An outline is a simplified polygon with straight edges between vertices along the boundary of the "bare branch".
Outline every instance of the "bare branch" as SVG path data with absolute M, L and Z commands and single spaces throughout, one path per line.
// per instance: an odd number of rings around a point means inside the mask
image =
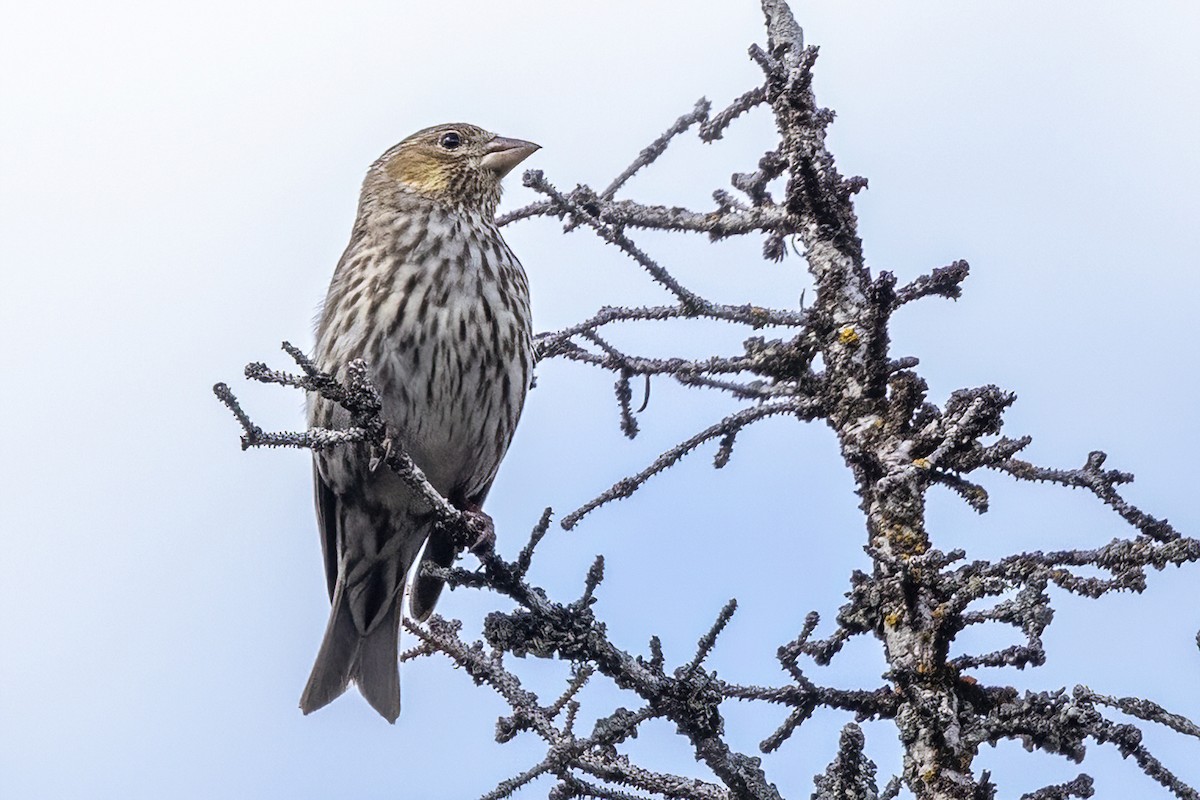
M 897 291 L 893 306 L 897 308 L 903 305 L 928 296 L 939 296 L 951 299 L 958 299 L 961 295 L 961 285 L 969 274 L 969 266 L 966 261 L 959 260 L 948 266 L 936 268 L 928 275 L 922 276 Z
M 683 115 L 662 135 L 642 151 L 634 162 L 613 180 L 599 196 L 605 200 L 611 200 L 619 189 L 641 169 L 650 165 L 665 152 L 672 139 L 681 134 L 697 123 L 707 120 L 711 106 L 707 99 L 700 98 L 691 112 Z
M 1101 469 L 1107 457 L 1102 451 L 1093 451 L 1082 468 L 1074 470 L 1061 470 L 1039 467 L 1024 461 L 1012 459 L 994 465 L 995 468 L 1021 480 L 1032 481 L 1047 481 L 1071 487 L 1087 488 L 1131 525 L 1147 536 L 1164 541 L 1174 540 L 1182 536 L 1165 520 L 1160 520 L 1142 511 L 1122 498 L 1114 487 L 1134 481 L 1130 473 Z
M 564 517 L 561 524 L 564 529 L 571 529 L 588 513 L 611 501 L 629 497 L 652 477 L 666 469 L 706 441 L 735 432 L 753 423 L 771 416 L 783 414 L 793 414 L 802 418 L 816 410 L 796 402 L 780 402 L 753 407 L 735 413 L 666 451 L 649 466 L 636 475 L 619 481 L 606 491 Z

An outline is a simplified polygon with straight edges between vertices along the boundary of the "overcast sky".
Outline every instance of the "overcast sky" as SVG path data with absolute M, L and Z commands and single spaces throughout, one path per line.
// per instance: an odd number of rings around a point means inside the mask
M 6 389 L 0 396 L 0 536 L 0 793 L 6 798 L 473 797 L 540 759 L 537 741 L 492 742 L 500 701 L 440 660 L 405 666 L 401 721 L 389 727 L 354 692 L 308 719 L 296 707 L 328 615 L 306 453 L 239 451 L 235 423 L 210 395 L 213 382 L 230 381 L 260 425 L 288 429 L 302 425 L 299 395 L 240 381 L 247 360 L 287 366 L 279 340 L 311 345 L 311 319 L 347 238 L 365 166 L 414 129 L 459 119 L 544 145 L 528 163 L 561 186 L 602 185 L 702 94 L 721 105 L 759 80 L 745 47 L 765 37 L 753 0 L 710 2 L 209 3 L 114 3 L 8 3 L 0 36 L 0 361 Z M 886 2 L 795 3 L 810 42 L 818 44 L 817 99 L 839 112 L 829 139 L 842 171 L 870 179 L 857 205 L 869 263 L 905 279 L 962 257 L 973 267 L 963 300 L 909 307 L 896 319 L 894 354 L 919 356 L 936 401 L 957 387 L 996 383 L 1019 394 L 1004 432 L 1035 437 L 1026 455 L 1050 466 L 1079 466 L 1092 448 L 1139 477 L 1128 496 L 1196 536 L 1197 356 L 1200 12 L 1190 3 Z M 574 597 L 596 552 L 609 559 L 597 609 L 617 643 L 641 653 L 658 632 L 673 663 L 683 662 L 729 596 L 741 607 L 711 662 L 730 681 L 783 682 L 773 655 L 816 609 L 827 634 L 853 569 L 870 568 L 849 475 L 826 428 L 777 419 L 742 435 L 729 467 L 716 473 L 705 449 L 631 498 L 548 538 L 532 576 L 558 598 Z M 547 363 L 489 502 L 503 551 L 514 554 L 546 504 L 564 514 L 732 407 L 729 400 L 657 384 L 636 442 L 620 437 L 609 374 Z M 1060 596 L 1043 669 L 977 675 L 1031 689 L 1085 684 L 1112 695 L 1140 694 L 1200 719 L 1197 569 L 1152 575 L 1149 593 L 1088 602 Z M 1103 543 L 1125 532 L 1117 518 L 1086 495 L 988 477 L 994 510 L 981 518 L 937 491 L 930 514 L 936 544 L 979 556 Z M 553 221 L 530 221 L 505 231 L 530 274 L 538 329 L 562 327 L 609 303 L 659 302 L 663 297 L 630 262 L 581 231 L 563 237 Z M 709 247 L 701 238 L 642 236 L 644 246 L 713 300 L 794 305 L 807 283 L 800 259 L 761 263 L 756 240 Z M 687 140 L 627 187 L 626 197 L 709 209 L 709 195 L 771 145 L 769 116 L 759 110 L 714 147 Z M 833 753 L 844 716 L 822 711 L 765 764 L 785 797 L 804 798 Z M 1006 798 L 1076 775 L 1080 767 L 1006 743 L 980 753 L 975 770 L 992 769 Z M 699 355 L 737 347 L 740 330 L 633 328 L 620 341 L 645 353 Z M 1166 795 L 1110 749 L 1094 745 L 1087 765 L 1103 798 Z M 863 638 L 813 679 L 836 686 L 878 686 L 884 666 L 877 643 Z M 630 751 L 651 766 L 704 775 L 667 725 L 649 726 Z M 1171 769 L 1200 785 L 1198 743 L 1154 731 L 1146 740 Z M 733 745 L 750 753 L 784 716 L 727 706 Z M 882 784 L 900 765 L 893 727 L 865 725 Z M 489 599 L 456 591 L 439 608 L 476 631 Z M 564 664 L 518 663 L 537 689 L 556 693 Z M 585 693 L 585 719 L 632 701 L 599 684 Z M 1003 632 L 976 635 L 961 647 L 1016 642 Z M 531 198 L 510 178 L 506 208 Z

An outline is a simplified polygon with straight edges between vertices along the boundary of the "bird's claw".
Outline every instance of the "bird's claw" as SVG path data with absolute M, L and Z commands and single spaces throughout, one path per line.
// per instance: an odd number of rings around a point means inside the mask
M 473 543 L 468 548 L 473 554 L 480 556 L 493 551 L 496 537 L 493 520 L 486 512 L 469 510 L 463 512 L 466 518 L 468 528 L 475 536 Z
M 381 455 L 373 455 L 370 460 L 369 465 L 369 471 L 374 473 L 380 464 L 386 461 L 391 455 L 393 443 L 393 439 L 390 435 L 384 440 L 382 448 L 383 451 Z

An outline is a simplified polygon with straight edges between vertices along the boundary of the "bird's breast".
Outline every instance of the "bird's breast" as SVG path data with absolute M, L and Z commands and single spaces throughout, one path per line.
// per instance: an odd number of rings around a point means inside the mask
M 349 260 L 359 266 L 329 298 L 346 307 L 335 309 L 327 343 L 319 335 L 318 350 L 338 364 L 360 356 L 370 363 L 382 398 L 385 418 L 402 433 L 403 444 L 439 492 L 470 498 L 490 483 L 514 433 L 532 371 L 532 348 L 527 281 L 523 270 L 493 225 L 475 217 L 432 214 L 423 219 L 400 221 L 391 235 L 363 245 L 363 255 Z

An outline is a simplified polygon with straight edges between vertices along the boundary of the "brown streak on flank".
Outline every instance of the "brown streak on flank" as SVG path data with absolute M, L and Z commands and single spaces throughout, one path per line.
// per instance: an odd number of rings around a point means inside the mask
M 382 290 L 383 281 L 383 276 L 378 275 L 371 280 L 368 290 L 368 295 L 370 299 L 368 306 L 368 313 L 373 319 L 378 317 L 384 304 L 389 298 L 388 294 Z
M 500 284 L 501 292 L 505 294 L 512 292 L 513 288 L 513 277 L 512 270 L 508 269 L 500 269 L 498 276 Z
M 414 293 L 406 287 L 406 291 L 402 293 L 395 316 L 392 321 L 387 334 L 389 338 L 395 337 L 401 326 L 405 321 L 405 316 L 406 308 Z
M 445 237 L 436 236 L 427 238 L 421 242 L 426 243 L 428 249 L 425 258 L 430 260 L 437 257 L 441 252 L 443 248 L 447 243 Z M 443 263 L 448 263 L 448 259 Z
M 446 284 L 448 275 L 451 268 L 451 260 L 448 258 L 441 260 L 441 261 L 435 270 L 432 277 L 432 282 L 436 285 L 440 286 Z
M 459 403 L 460 407 L 465 407 L 468 399 L 466 395 L 463 391 L 463 381 L 466 369 L 463 362 L 461 348 L 452 348 L 453 359 L 453 363 L 451 371 L 452 379 L 452 396 L 459 398 Z
M 498 321 L 493 315 L 490 319 L 492 324 L 490 329 L 491 351 L 494 354 L 500 354 L 502 351 L 500 328 Z
M 408 304 L 412 299 L 421 276 L 418 271 L 414 271 L 407 279 L 400 291 L 400 296 L 395 316 L 392 320 L 387 335 L 390 337 L 394 337 L 405 320 L 405 314 Z
M 517 313 L 517 308 L 516 303 L 509 292 L 502 292 L 500 296 L 505 309 L 515 316 Z
M 403 288 L 403 292 L 407 295 L 411 295 L 420 280 L 421 276 L 419 271 L 414 271 L 405 282 Z

